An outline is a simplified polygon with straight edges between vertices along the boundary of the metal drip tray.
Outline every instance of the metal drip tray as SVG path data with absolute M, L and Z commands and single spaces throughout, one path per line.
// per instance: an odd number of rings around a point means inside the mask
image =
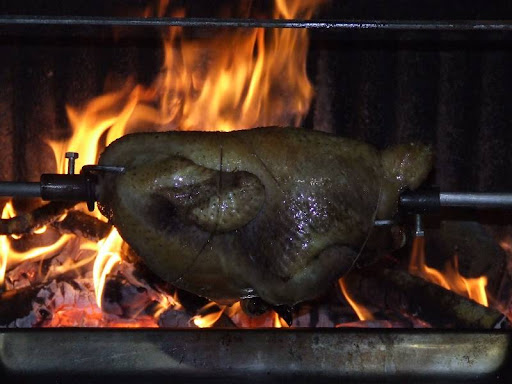
M 292 379 L 293 383 L 350 381 L 361 382 L 404 382 L 409 379 L 418 382 L 510 382 L 512 377 L 511 334 L 502 332 L 446 332 L 426 330 L 347 330 L 343 329 L 317 330 L 116 330 L 93 329 L 12 330 L 6 329 L 0 333 L 1 382 L 59 382 L 132 382 L 142 383 L 155 382 L 279 382 Z

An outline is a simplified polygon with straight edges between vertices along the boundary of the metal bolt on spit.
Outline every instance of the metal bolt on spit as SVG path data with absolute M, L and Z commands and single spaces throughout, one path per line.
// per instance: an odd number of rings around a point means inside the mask
M 75 172 L 75 160 L 79 158 L 79 153 L 75 152 L 66 152 L 64 157 L 68 159 L 68 166 L 67 173 L 70 174 L 74 174 Z
M 424 232 L 422 216 L 423 215 L 417 214 L 415 216 L 415 236 L 418 237 L 424 237 L 425 233 Z

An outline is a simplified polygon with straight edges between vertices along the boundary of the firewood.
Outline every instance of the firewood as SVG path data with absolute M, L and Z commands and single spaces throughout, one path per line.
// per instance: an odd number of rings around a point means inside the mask
M 102 221 L 81 211 L 69 211 L 64 220 L 53 222 L 52 226 L 57 229 L 61 234 L 70 233 L 93 241 L 97 241 L 104 238 L 108 235 L 112 228 L 111 224 Z
M 72 202 L 66 201 L 64 202 L 51 202 L 36 209 L 30 212 L 22 213 L 10 219 L 0 219 L 0 235 L 21 234 L 29 233 L 40 227 L 53 222 L 77 204 L 77 202 Z
M 353 271 L 344 278 L 349 293 L 358 303 L 370 303 L 376 306 L 396 311 L 409 313 L 427 322 L 434 327 L 476 328 L 491 329 L 503 320 L 504 315 L 493 308 L 488 308 L 460 295 L 401 270 L 374 267 L 357 271 Z
M 510 274 L 506 273 L 507 256 L 504 250 L 499 246 L 498 242 L 487 227 L 476 221 L 467 221 L 445 220 L 440 223 L 438 228 L 429 228 L 426 232 L 425 249 L 429 266 L 440 269 L 457 254 L 459 270 L 463 276 L 470 277 L 487 276 L 489 282 L 486 290 L 495 297 L 502 279 L 510 279 Z
M 0 293 L 0 327 L 9 325 L 9 324 L 18 319 L 29 315 L 32 310 L 32 303 L 39 291 L 39 287 L 23 287 L 25 288 L 15 289 Z

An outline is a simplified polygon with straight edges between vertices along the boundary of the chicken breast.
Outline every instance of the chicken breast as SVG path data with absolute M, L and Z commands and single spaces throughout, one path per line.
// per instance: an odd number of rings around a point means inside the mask
M 396 210 L 399 191 L 406 187 L 414 189 L 425 179 L 431 167 L 432 153 L 428 147 L 413 144 L 398 146 L 382 152 L 367 144 L 319 132 L 293 128 L 268 127 L 236 132 L 186 132 L 142 133 L 125 136 L 110 145 L 101 156 L 99 164 L 125 167 L 125 174 L 106 173 L 100 180 L 97 191 L 100 209 L 118 229 L 122 237 L 139 255 L 153 272 L 178 287 L 221 303 L 228 303 L 247 297 L 258 296 L 272 305 L 292 304 L 317 297 L 336 279 L 344 275 L 357 260 L 365 261 L 360 252 L 370 234 L 375 218 L 390 218 Z

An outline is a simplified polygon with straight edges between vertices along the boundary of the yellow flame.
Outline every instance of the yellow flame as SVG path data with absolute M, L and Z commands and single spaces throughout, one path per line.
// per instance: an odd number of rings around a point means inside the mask
M 45 225 L 33 231 L 34 234 L 42 234 L 46 232 L 47 228 L 47 226 Z
M 106 140 L 106 145 L 123 134 L 124 127 L 132 112 L 137 102 L 141 88 L 128 82 L 121 90 L 105 94 L 89 101 L 84 108 L 80 109 L 69 106 L 66 107 L 68 118 L 72 127 L 72 136 L 66 140 L 53 140 L 47 141 L 54 153 L 58 172 L 66 174 L 65 152 L 79 152 L 79 157 L 76 161 L 76 165 L 79 169 L 83 165 L 96 163 L 102 136 L 109 130 L 113 132 Z
M 290 327 L 286 321 L 281 318 L 276 312 L 272 312 L 273 320 L 273 327 L 276 328 L 288 328 Z
M 240 302 L 236 302 L 230 306 L 220 305 L 214 302 L 210 302 L 200 309 L 197 314 L 191 320 L 198 328 L 206 328 L 214 326 L 223 314 L 230 318 L 235 325 L 240 328 L 287 328 L 290 326 L 277 313 L 271 310 L 259 316 L 253 317 L 249 316 L 243 312 Z M 212 311 L 213 307 L 216 309 Z
M 167 309 L 172 308 L 175 310 L 179 310 L 183 309 L 183 308 L 177 297 L 177 291 L 174 295 L 170 295 L 165 293 L 160 293 L 157 306 L 153 315 L 153 319 L 158 319 Z
M 14 250 L 10 249 L 9 252 L 9 257 L 8 264 L 14 264 L 29 260 L 37 259 L 41 257 L 49 255 L 56 252 L 70 241 L 74 236 L 66 234 L 60 237 L 56 242 L 50 245 L 46 246 L 33 248 L 27 251 L 23 252 L 18 252 Z
M 149 87 L 137 85 L 129 78 L 121 89 L 94 98 L 82 106 L 65 106 L 73 135 L 65 140 L 52 140 L 47 142 L 53 150 L 58 172 L 66 173 L 65 152 L 79 152 L 76 169 L 97 162 L 99 152 L 107 145 L 124 134 L 137 130 L 214 130 L 223 131 L 269 125 L 298 125 L 307 113 L 313 92 L 306 74 L 306 59 L 308 47 L 308 32 L 303 29 L 229 29 L 203 39 L 195 39 L 185 35 L 182 28 L 168 28 L 163 37 L 163 50 L 164 56 L 161 73 Z M 115 264 L 121 261 L 119 254 L 122 241 L 115 229 L 107 238 L 95 244 L 82 241 L 80 249 L 98 252 L 93 267 L 94 286 L 97 305 L 101 308 L 105 279 Z M 321 0 L 292 1 L 288 0 L 275 0 L 273 18 L 309 18 Z M 16 254 L 10 251 L 7 236 L 0 236 L 0 283 L 3 282 L 8 262 Z M 219 305 L 219 311 L 195 317 L 193 321 L 198 326 L 212 326 L 227 308 Z M 180 308 L 176 299 L 162 294 L 156 317 L 169 307 Z M 163 0 L 157 5 L 159 17 L 163 15 L 170 1 Z M 69 240 L 71 235 L 62 236 L 52 247 L 59 247 Z M 273 315 L 274 326 L 285 326 L 279 316 Z M 5 215 L 15 216 L 12 206 L 6 206 Z M 72 266 L 65 264 L 59 270 L 65 271 Z M 45 227 L 38 229 L 35 233 L 44 233 Z M 97 209 L 93 214 L 103 220 Z M 34 255 L 42 253 L 40 248 Z
M 106 238 L 98 243 L 99 247 L 98 253 L 95 260 L 93 268 L 93 277 L 97 307 L 102 308 L 102 296 L 106 278 L 107 276 L 115 265 L 121 262 L 121 258 L 119 254 L 122 244 L 122 240 L 115 227 Z
M 362 305 L 358 303 L 356 303 L 354 299 L 348 294 L 344 280 L 341 277 L 338 281 L 341 291 L 345 298 L 356 314 L 361 321 L 370 320 L 374 320 L 374 318 L 370 311 Z
M 63 235 L 53 244 L 46 246 L 33 248 L 24 252 L 19 252 L 11 248 L 8 236 L 6 235 L 0 235 L 0 286 L 4 284 L 5 280 L 5 276 L 8 266 L 20 263 L 24 261 L 38 259 L 53 254 L 64 246 L 73 236 L 71 235 Z M 1 218 L 4 219 L 8 219 L 14 217 L 16 213 L 10 201 L 3 207 Z M 46 228 L 44 227 L 37 232 L 43 233 Z
M 4 283 L 6 270 L 7 266 L 9 251 L 9 245 L 8 240 L 6 235 L 1 235 L 0 238 L 0 285 L 1 287 Z M 4 207 L 1 215 L 1 219 L 8 219 L 14 216 L 14 211 L 11 202 L 8 202 Z
M 3 209 L 2 214 L 2 219 L 8 219 L 16 216 L 16 211 L 15 211 L 11 201 L 7 202 Z
M 96 259 L 96 253 L 90 256 L 76 261 L 72 259 L 67 259 L 60 265 L 53 265 L 49 268 L 47 276 L 52 275 L 60 275 L 65 273 L 71 270 L 74 270 L 82 267 L 90 263 Z M 46 281 L 46 278 L 43 280 Z
M 200 39 L 192 39 L 185 36 L 182 28 L 170 28 L 163 39 L 164 61 L 162 74 L 155 84 L 160 96 L 161 121 L 175 128 L 185 130 L 209 130 L 224 131 L 274 125 L 298 125 L 308 111 L 313 92 L 306 73 L 306 58 L 308 47 L 308 32 L 303 29 L 233 29 Z M 275 0 L 273 18 L 310 17 L 320 1 L 293 1 Z
M 33 248 L 25 252 L 18 252 L 12 249 L 11 248 L 7 236 L 3 235 L 0 238 L 0 250 L 1 254 L 0 259 L 0 285 L 3 285 L 6 271 L 8 265 L 12 265 L 20 263 L 24 261 L 37 259 L 45 257 L 54 253 L 67 244 L 73 236 L 71 235 L 63 235 L 54 243 L 48 246 L 39 247 Z
M 213 326 L 220 318 L 225 310 L 225 306 L 220 306 L 213 302 L 210 302 L 200 309 L 198 314 L 192 317 L 191 320 L 197 327 L 202 328 L 209 328 Z M 219 309 L 204 315 L 201 315 L 201 313 L 209 310 L 214 307 L 218 307 Z
M 465 278 L 459 273 L 458 258 L 456 253 L 452 262 L 448 262 L 442 272 L 436 269 L 430 267 L 426 264 L 425 255 L 425 239 L 422 237 L 416 237 L 413 242 L 413 246 L 410 259 L 409 270 L 411 274 L 421 277 L 456 293 L 467 297 L 485 306 L 488 306 L 488 300 L 486 292 L 486 288 L 488 281 L 487 277 L 483 276 L 476 278 Z

